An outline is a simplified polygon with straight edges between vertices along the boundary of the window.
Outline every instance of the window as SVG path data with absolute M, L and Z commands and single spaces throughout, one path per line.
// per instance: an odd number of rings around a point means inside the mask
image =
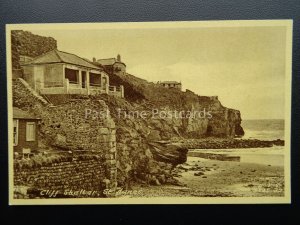
M 26 141 L 35 141 L 35 122 L 27 122 L 26 125 Z
M 86 75 L 86 71 L 82 71 L 81 73 L 82 79 L 81 77 L 82 81 L 82 88 L 86 88 L 86 82 L 87 78 Z
M 90 86 L 96 86 L 100 87 L 101 85 L 101 78 L 100 74 L 98 74 L 90 72 L 89 74 L 90 76 Z
M 18 120 L 14 119 L 13 122 L 13 146 L 17 146 L 18 144 Z
M 115 68 L 115 72 L 120 72 L 121 70 L 121 68 L 117 67 Z
M 78 70 L 68 69 L 70 68 L 65 68 L 65 78 L 67 78 L 68 79 L 70 84 L 78 84 L 79 82 L 79 72 Z

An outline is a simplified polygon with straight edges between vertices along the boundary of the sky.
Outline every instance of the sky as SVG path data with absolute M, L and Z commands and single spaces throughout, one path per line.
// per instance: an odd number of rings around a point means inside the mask
M 122 61 L 127 65 L 127 72 L 150 81 L 159 81 L 170 80 L 181 81 L 184 89 L 188 89 L 202 96 L 213 96 L 217 95 L 223 106 L 240 110 L 243 119 L 284 119 L 285 77 L 286 28 L 279 26 L 256 26 L 251 27 L 213 27 L 179 28 L 124 29 L 62 30 L 28 30 L 33 33 L 44 36 L 51 36 L 57 40 L 59 50 L 69 52 L 90 60 L 94 57 L 98 59 L 115 57 L 120 53 Z

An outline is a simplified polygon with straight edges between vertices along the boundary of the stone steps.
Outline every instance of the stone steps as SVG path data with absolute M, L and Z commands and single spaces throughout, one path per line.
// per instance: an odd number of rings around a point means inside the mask
M 33 89 L 32 88 L 24 79 L 20 78 L 18 78 L 21 83 L 27 88 L 34 97 L 45 105 L 53 105 L 49 102 L 43 97 Z

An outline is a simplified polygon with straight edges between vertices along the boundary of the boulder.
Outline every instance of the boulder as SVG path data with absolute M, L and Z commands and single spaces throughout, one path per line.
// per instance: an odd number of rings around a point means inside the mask
M 188 148 L 175 144 L 169 144 L 154 142 L 148 143 L 150 147 L 151 148 L 149 148 L 152 153 L 155 160 L 161 162 L 169 163 L 173 165 L 174 167 L 179 164 L 185 163 L 187 159 Z

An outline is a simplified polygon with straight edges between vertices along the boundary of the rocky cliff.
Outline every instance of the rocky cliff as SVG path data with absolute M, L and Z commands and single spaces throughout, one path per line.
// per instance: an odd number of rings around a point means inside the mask
M 22 55 L 30 57 L 36 57 L 49 51 L 57 48 L 57 42 L 54 38 L 50 37 L 46 37 L 32 34 L 31 32 L 20 30 L 14 30 L 12 31 L 11 32 L 11 37 L 12 59 L 12 63 L 13 69 L 20 69 L 19 60 L 20 55 Z
M 130 111 L 134 110 L 145 111 L 149 112 L 155 110 L 158 112 L 168 112 L 183 111 L 184 115 L 179 118 L 175 116 L 161 118 L 160 114 L 148 121 L 147 127 L 154 131 L 150 134 L 156 136 L 155 139 L 167 139 L 178 136 L 187 137 L 220 136 L 229 137 L 240 136 L 244 133 L 241 125 L 241 116 L 238 110 L 231 109 L 224 107 L 216 97 L 212 97 L 200 96 L 188 90 L 185 93 L 175 89 L 166 89 L 157 84 L 138 78 L 138 73 L 136 76 L 129 74 L 122 75 L 112 74 L 110 80 L 111 85 L 124 85 L 125 91 L 126 104 L 120 103 L 127 106 L 125 108 L 117 105 L 118 108 Z M 19 56 L 23 55 L 31 57 L 35 57 L 57 48 L 57 41 L 51 37 L 45 37 L 33 34 L 31 32 L 19 30 L 13 30 L 11 34 L 12 48 L 12 54 L 13 68 L 19 68 Z M 108 99 L 108 105 L 115 105 L 112 99 Z M 194 117 L 186 114 L 197 115 Z
M 206 138 L 207 136 L 233 137 L 237 135 L 243 135 L 243 130 L 240 124 L 241 120 L 239 111 L 225 108 L 221 104 L 216 98 L 206 97 L 201 97 L 191 92 L 180 92 L 176 90 L 166 90 L 159 87 L 154 87 L 162 91 L 160 94 L 164 98 L 150 99 L 145 98 L 137 100 L 123 99 L 107 95 L 95 96 L 102 100 L 108 105 L 112 117 L 116 123 L 118 166 L 120 170 L 118 174 L 119 178 L 119 182 L 126 177 L 131 177 L 137 180 L 144 180 L 149 181 L 150 176 L 151 183 L 155 184 L 175 182 L 171 175 L 173 168 L 177 165 L 186 162 L 187 150 L 183 145 L 175 145 L 171 143 L 178 142 L 187 138 Z M 187 111 L 194 115 L 199 112 L 203 114 L 211 112 L 211 116 L 200 118 L 194 118 L 187 116 Z M 186 117 L 164 116 L 166 112 L 183 111 Z M 162 117 L 156 115 L 157 111 L 162 113 Z M 153 109 L 156 113 L 153 117 Z
M 171 174 L 172 169 L 178 164 L 184 162 L 186 159 L 187 148 L 171 145 L 166 146 L 160 144 L 150 145 L 145 136 L 132 126 L 130 120 L 126 119 L 118 122 L 116 115 L 112 116 L 114 110 L 111 111 L 103 99 L 109 100 L 105 97 L 110 97 L 109 103 L 116 101 L 119 105 L 118 98 L 110 96 L 54 95 L 48 96 L 51 102 L 55 102 L 54 106 L 41 101 L 40 96 L 34 95 L 26 85 L 19 79 L 13 80 L 13 105 L 23 110 L 34 114 L 41 119 L 39 126 L 39 153 L 49 152 L 60 153 L 65 153 L 70 151 L 74 154 L 92 154 L 97 156 L 104 164 L 106 179 L 110 180 L 111 187 L 115 187 L 115 178 L 119 187 L 128 187 L 131 181 L 135 181 L 158 185 L 164 183 L 178 183 L 173 178 Z M 122 99 L 123 104 L 131 104 Z M 100 113 L 104 113 L 104 117 L 100 116 Z M 118 126 L 114 125 L 117 120 Z
M 176 89 L 167 89 L 159 85 L 139 78 L 129 74 L 123 75 L 110 75 L 110 85 L 124 85 L 125 91 L 125 99 L 107 95 L 91 96 L 60 96 L 50 95 L 46 97 L 56 106 L 52 108 L 40 104 L 15 80 L 13 91 L 14 105 L 28 111 L 32 111 L 42 118 L 41 131 L 42 140 L 47 140 L 46 145 L 64 150 L 90 150 L 99 151 L 101 157 L 107 158 L 106 153 L 113 144 L 108 139 L 107 130 L 101 129 L 103 122 L 84 119 L 84 110 L 89 109 L 98 112 L 102 109 L 108 109 L 111 118 L 105 120 L 108 128 L 113 128 L 115 123 L 115 132 L 108 135 L 115 135 L 117 152 L 116 163 L 118 182 L 118 186 L 128 186 L 132 180 L 153 184 L 170 183 L 176 182 L 172 176 L 172 169 L 177 165 L 186 161 L 187 148 L 172 144 L 172 142 L 188 138 L 203 138 L 208 136 L 229 137 L 241 136 L 244 132 L 241 126 L 241 116 L 238 110 L 230 109 L 223 106 L 217 97 L 200 96 L 188 90 L 184 92 Z M 22 54 L 30 56 L 35 56 L 56 47 L 56 41 L 51 39 L 44 39 L 23 31 L 15 31 L 14 40 L 16 44 L 13 48 L 17 53 L 13 59 L 17 59 L 17 54 Z M 40 46 L 43 41 L 45 46 Z M 103 145 L 103 141 L 108 144 Z
M 125 110 L 129 111 L 140 110 L 138 111 L 158 112 L 149 121 L 150 125 L 156 129 L 155 133 L 159 135 L 161 139 L 166 139 L 177 136 L 189 138 L 198 138 L 206 136 L 232 137 L 239 136 L 243 136 L 244 132 L 241 126 L 241 116 L 238 110 L 227 108 L 223 106 L 216 96 L 200 96 L 189 90 L 183 92 L 176 89 L 167 89 L 159 85 L 139 78 L 129 74 L 124 75 L 112 75 L 111 81 L 113 85 L 125 85 L 125 97 L 127 102 L 131 103 L 131 107 L 126 106 Z M 165 112 L 170 112 L 173 114 L 166 117 Z M 122 109 L 122 104 L 118 107 Z M 132 93 L 136 93 L 133 97 Z
M 134 173 L 132 177 L 147 180 L 150 175 L 153 184 L 169 182 L 175 182 L 171 175 L 173 167 L 186 161 L 187 149 L 183 145 L 179 146 L 174 146 L 172 142 L 179 142 L 184 139 L 189 138 L 197 138 L 216 137 L 231 138 L 237 136 L 242 136 L 244 132 L 241 126 L 241 116 L 238 110 L 230 109 L 223 106 L 217 97 L 200 96 L 188 90 L 185 93 L 175 89 L 167 89 L 129 74 L 124 76 L 112 75 L 111 81 L 113 85 L 124 85 L 125 89 L 125 99 L 116 98 L 112 96 L 105 95 L 99 96 L 108 106 L 116 124 L 117 128 L 117 144 L 120 172 L 120 177 L 129 176 L 130 171 Z

